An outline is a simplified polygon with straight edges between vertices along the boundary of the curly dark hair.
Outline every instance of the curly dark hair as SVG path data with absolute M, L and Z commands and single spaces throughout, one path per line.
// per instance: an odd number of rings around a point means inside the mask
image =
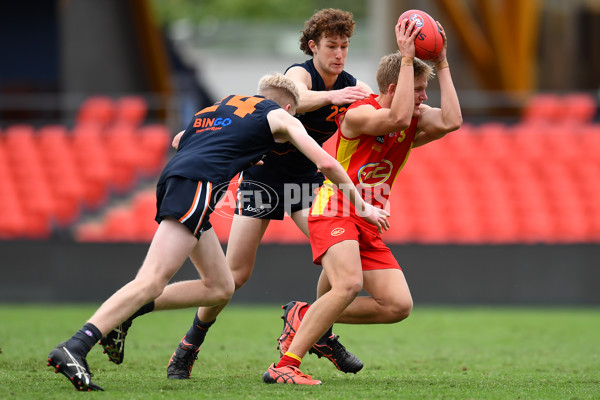
M 300 49 L 307 55 L 312 56 L 313 54 L 309 47 L 308 42 L 312 39 L 317 45 L 323 36 L 336 37 L 345 37 L 349 38 L 352 36 L 355 24 L 352 13 L 338 9 L 329 8 L 320 10 L 313 14 L 309 20 L 305 22 L 305 27 L 300 38 Z

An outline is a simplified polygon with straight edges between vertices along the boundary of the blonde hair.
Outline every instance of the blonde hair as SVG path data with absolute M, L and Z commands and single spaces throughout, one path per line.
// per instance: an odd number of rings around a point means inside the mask
M 390 84 L 397 84 L 397 81 L 401 66 L 402 55 L 398 50 L 397 52 L 386 55 L 381 58 L 378 68 L 376 76 L 377 83 L 380 93 L 385 93 L 387 90 Z M 435 74 L 433 69 L 430 65 L 415 57 L 413 62 L 415 78 L 419 77 L 426 76 L 429 81 Z
M 280 73 L 277 72 L 270 75 L 265 75 L 259 80 L 258 87 L 258 94 L 266 97 L 276 102 L 281 106 L 286 104 L 290 104 L 294 107 L 297 107 L 300 101 L 300 97 L 299 92 L 294 82 Z

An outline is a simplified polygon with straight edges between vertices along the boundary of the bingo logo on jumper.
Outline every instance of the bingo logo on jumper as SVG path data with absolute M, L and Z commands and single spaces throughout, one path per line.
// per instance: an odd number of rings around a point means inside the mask
M 224 127 L 230 125 L 232 122 L 231 118 L 222 118 L 196 118 L 194 121 L 193 127 L 197 128 L 218 127 Z
M 379 185 L 387 181 L 391 175 L 393 168 L 393 164 L 389 161 L 384 159 L 376 163 L 369 163 L 362 166 L 358 172 L 358 179 L 361 185 L 367 187 L 371 187 Z
M 240 207 L 242 215 L 250 215 L 254 217 L 263 217 L 269 215 L 278 205 L 280 200 L 277 194 L 271 187 L 260 182 L 249 180 L 237 181 L 233 181 L 214 186 L 212 192 L 222 191 L 224 192 L 215 206 L 211 208 L 212 212 L 217 215 L 232 219 L 236 207 Z
M 232 123 L 232 118 L 213 118 L 201 117 L 194 119 L 193 128 L 195 129 L 195 133 L 200 133 L 214 131 L 218 131 Z

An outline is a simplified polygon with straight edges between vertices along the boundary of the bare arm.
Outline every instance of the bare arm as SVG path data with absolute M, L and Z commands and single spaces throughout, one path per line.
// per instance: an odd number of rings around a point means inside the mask
M 395 30 L 398 46 L 403 56 L 402 63 L 399 73 L 397 83 L 389 85 L 386 92 L 380 94 L 380 98 L 391 97 L 391 106 L 377 109 L 369 105 L 360 106 L 347 111 L 342 122 L 342 130 L 345 136 L 351 138 L 366 135 L 378 136 L 406 129 L 410 124 L 414 110 L 414 69 L 412 63 L 415 53 L 414 41 L 419 33 L 421 28 L 412 29 L 416 22 L 411 22 L 407 29 L 408 20 L 404 20 L 395 26 Z
M 378 209 L 364 201 L 348 175 L 341 165 L 315 142 L 308 134 L 300 122 L 282 109 L 270 111 L 267 117 L 272 131 L 277 142 L 289 141 L 308 158 L 326 175 L 328 179 L 342 191 L 348 198 L 366 221 L 376 226 L 380 232 L 389 228 L 389 224 L 386 217 L 390 215 L 384 210 Z
M 449 67 L 446 58 L 447 39 L 442 26 L 438 23 L 444 42 L 444 46 L 442 51 L 436 59 L 432 60 L 436 66 L 441 95 L 441 108 L 433 108 L 425 105 L 421 105 L 421 115 L 418 125 L 419 132 L 415 139 L 413 147 L 421 146 L 434 140 L 440 139 L 448 133 L 458 129 L 462 124 L 462 115 L 459 101 L 456 90 L 453 83 Z
M 341 130 L 346 138 L 354 138 L 363 135 L 367 135 L 378 136 L 406 129 L 410 123 L 410 118 L 399 119 L 393 114 L 390 108 L 383 108 L 377 109 L 370 105 L 362 105 L 346 111 L 341 122 Z
M 185 132 L 185 130 L 184 130 L 180 132 L 173 138 L 172 142 L 172 146 L 174 149 L 178 149 L 179 143 L 181 138 Z
M 300 93 L 300 103 L 297 109 L 298 113 L 309 112 L 330 104 L 337 105 L 341 105 L 348 104 L 369 96 L 372 92 L 369 86 L 363 82 L 357 81 L 357 86 L 350 86 L 339 90 L 319 91 L 313 91 L 311 85 L 311 78 L 309 73 L 302 67 L 297 66 L 289 69 L 284 75 L 293 80 L 297 87 Z

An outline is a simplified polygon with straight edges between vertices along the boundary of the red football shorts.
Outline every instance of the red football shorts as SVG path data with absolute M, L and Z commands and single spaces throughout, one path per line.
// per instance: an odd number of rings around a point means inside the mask
M 313 256 L 313 262 L 321 266 L 321 258 L 331 246 L 346 240 L 354 240 L 358 242 L 362 266 L 362 270 L 393 269 L 401 269 L 401 268 L 390 250 L 381 239 L 380 235 L 365 228 L 348 217 L 336 217 L 314 216 L 309 215 L 308 220 L 309 235 Z

